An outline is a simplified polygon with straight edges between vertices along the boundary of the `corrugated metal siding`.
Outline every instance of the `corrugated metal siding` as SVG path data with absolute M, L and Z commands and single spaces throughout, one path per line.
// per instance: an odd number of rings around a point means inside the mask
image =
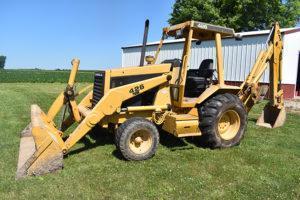
M 244 81 L 250 70 L 254 64 L 257 57 L 260 51 L 266 47 L 267 35 L 259 35 L 261 36 L 249 37 L 244 37 L 242 41 L 237 41 L 234 39 L 223 39 L 222 43 L 223 45 L 224 66 L 225 80 L 230 81 Z M 196 45 L 194 41 L 192 44 L 192 49 L 190 61 L 190 69 L 194 69 L 198 68 L 202 60 L 210 58 L 214 60 L 214 66 L 216 69 L 216 53 L 214 41 L 204 41 L 200 45 Z M 164 60 L 177 58 L 181 59 L 183 48 L 184 43 L 173 43 L 169 44 L 164 44 L 159 55 L 157 63 L 161 63 Z M 128 48 L 123 48 L 123 54 L 122 59 L 123 67 L 131 66 L 135 66 L 139 65 L 140 55 L 140 47 L 132 47 Z M 147 49 L 146 55 L 154 55 L 157 47 L 157 45 L 153 46 L 148 46 Z M 263 76 L 261 82 L 268 82 L 269 72 L 268 69 Z

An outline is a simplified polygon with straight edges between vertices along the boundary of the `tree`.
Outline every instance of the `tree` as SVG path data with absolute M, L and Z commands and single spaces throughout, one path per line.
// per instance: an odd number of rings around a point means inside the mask
M 0 56 L 0 69 L 4 69 L 6 60 L 6 56 Z
M 282 27 L 291 27 L 295 26 L 300 17 L 300 0 L 271 0 L 273 1 L 265 0 L 177 0 L 173 6 L 173 11 L 169 20 L 168 21 L 171 25 L 190 20 L 194 20 L 216 24 L 233 28 L 237 31 L 245 31 L 269 29 L 274 21 L 278 21 Z

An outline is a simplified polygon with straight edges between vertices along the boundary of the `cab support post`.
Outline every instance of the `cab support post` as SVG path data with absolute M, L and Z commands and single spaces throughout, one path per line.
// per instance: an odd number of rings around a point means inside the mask
M 216 51 L 217 63 L 218 82 L 220 85 L 224 85 L 224 78 L 223 61 L 222 47 L 221 40 L 221 35 L 220 33 L 216 33 L 215 36 Z

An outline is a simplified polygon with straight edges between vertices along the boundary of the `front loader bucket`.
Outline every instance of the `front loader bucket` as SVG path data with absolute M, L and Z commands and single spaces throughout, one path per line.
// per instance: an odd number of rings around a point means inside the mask
M 282 126 L 285 122 L 286 118 L 286 112 L 285 107 L 284 107 L 280 109 L 271 105 L 268 103 L 264 108 L 262 112 L 262 113 L 258 119 L 256 124 L 259 126 L 270 128 L 274 128 Z
M 63 154 L 61 149 L 56 139 L 57 131 L 51 122 L 46 120 L 46 116 L 37 105 L 31 105 L 31 122 L 21 133 L 20 147 L 19 152 L 19 156 L 17 168 L 16 179 L 22 178 L 26 176 L 36 175 L 40 175 L 62 169 L 63 165 Z

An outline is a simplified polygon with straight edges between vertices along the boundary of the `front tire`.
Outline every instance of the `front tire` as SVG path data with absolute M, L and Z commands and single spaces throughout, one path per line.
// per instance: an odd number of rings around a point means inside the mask
M 155 125 L 150 121 L 143 118 L 136 117 L 127 120 L 118 128 L 115 137 L 116 146 L 126 160 L 137 160 L 135 161 L 145 160 L 151 158 L 155 153 L 157 149 L 159 142 L 159 133 Z
M 225 148 L 234 146 L 239 144 L 242 139 L 244 135 L 247 124 L 247 113 L 240 99 L 235 95 L 226 93 L 224 94 L 220 94 L 210 99 L 199 109 L 200 129 L 202 133 L 202 138 L 207 146 L 211 148 Z

